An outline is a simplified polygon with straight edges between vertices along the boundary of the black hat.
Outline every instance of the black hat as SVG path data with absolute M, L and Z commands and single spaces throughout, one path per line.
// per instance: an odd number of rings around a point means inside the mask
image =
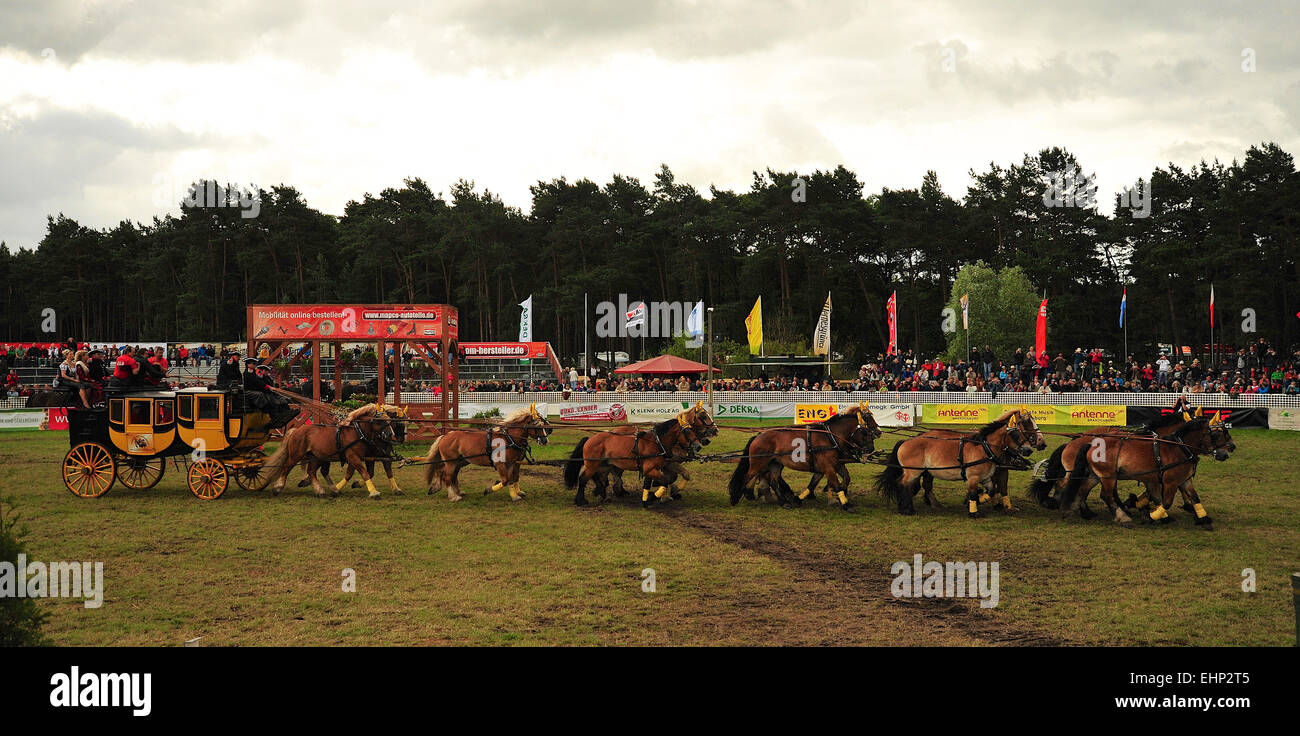
M 253 364 L 255 365 L 259 363 L 258 359 L 250 357 L 244 360 L 244 363 L 247 367 L 248 364 Z
M 90 351 L 88 355 L 92 356 L 98 354 L 103 355 L 104 351 L 102 349 L 96 348 Z

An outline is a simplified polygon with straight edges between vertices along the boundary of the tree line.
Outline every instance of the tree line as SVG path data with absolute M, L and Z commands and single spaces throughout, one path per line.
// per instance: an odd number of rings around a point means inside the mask
M 1273 143 L 1251 147 L 1240 160 L 1158 168 L 1135 189 L 1150 202 L 1144 217 L 1128 201 L 1090 203 L 1086 168 L 1065 148 L 1045 149 L 1015 164 L 971 171 L 972 183 L 960 201 L 944 194 L 933 170 L 916 187 L 866 194 L 859 176 L 848 169 L 755 172 L 748 191 L 696 190 L 663 165 L 650 183 L 617 174 L 604 186 L 586 179 L 541 181 L 532 187 L 528 213 L 468 180 L 456 181 L 445 195 L 418 178 L 348 203 L 339 217 L 312 208 L 292 185 L 261 190 L 258 217 L 244 219 L 237 208 L 182 205 L 178 214 L 98 230 L 61 215 L 49 216 L 47 232 L 35 249 L 0 247 L 0 282 L 4 288 L 0 333 L 6 341 L 55 339 L 244 340 L 245 305 L 253 303 L 449 303 L 459 308 L 462 340 L 515 340 L 521 301 L 534 295 L 534 339 L 550 340 L 565 361 L 583 350 L 584 304 L 631 299 L 695 302 L 715 307 L 713 330 L 719 340 L 744 342 L 744 317 L 761 293 L 769 345 L 807 344 L 828 290 L 833 295 L 832 350 L 854 364 L 883 352 L 889 338 L 884 303 L 898 293 L 900 347 L 930 356 L 947 350 L 943 310 L 958 298 L 952 287 L 962 265 L 980 262 L 995 271 L 1015 267 L 1049 300 L 1049 349 L 1053 354 L 1096 345 L 1120 350 L 1119 300 L 1127 283 L 1130 352 L 1149 349 L 1158 341 L 1198 347 L 1209 342 L 1208 295 L 1214 282 L 1221 343 L 1244 344 L 1242 309 L 1254 309 L 1256 332 L 1285 347 L 1295 344 L 1300 323 L 1300 180 L 1292 156 Z M 592 336 L 592 348 L 656 353 L 667 340 L 599 342 Z M 999 324 L 1013 344 L 1033 345 L 1033 321 Z M 57 334 L 41 333 L 42 309 L 57 310 Z M 973 300 L 972 319 L 985 306 Z

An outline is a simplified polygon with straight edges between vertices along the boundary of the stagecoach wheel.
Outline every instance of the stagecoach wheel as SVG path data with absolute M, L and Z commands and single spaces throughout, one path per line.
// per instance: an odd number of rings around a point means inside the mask
M 153 487 L 163 478 L 165 467 L 165 460 L 161 458 L 123 458 L 119 463 L 117 476 L 119 481 L 126 487 L 136 490 L 145 490 Z
M 68 490 L 75 495 L 84 498 L 98 498 L 108 492 L 116 479 L 116 462 L 108 450 L 98 443 L 86 442 L 72 447 L 65 457 L 63 464 L 63 479 Z
M 266 454 L 259 450 L 252 450 L 244 454 L 249 463 L 233 470 L 234 479 L 241 489 L 252 492 L 262 491 L 270 480 L 269 474 L 265 475 L 262 472 Z
M 204 460 L 191 464 L 188 473 L 188 482 L 191 492 L 200 499 L 207 500 L 215 500 L 223 494 L 228 485 L 229 475 L 225 466 L 221 461 L 211 458 L 205 458 Z

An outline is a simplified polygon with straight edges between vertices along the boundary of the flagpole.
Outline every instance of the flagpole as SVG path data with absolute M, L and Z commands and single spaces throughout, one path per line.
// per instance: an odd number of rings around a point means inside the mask
M 584 369 L 590 381 L 590 387 L 594 390 L 595 386 L 593 372 L 594 361 L 590 351 L 588 326 L 589 316 L 589 300 L 588 293 L 584 291 Z

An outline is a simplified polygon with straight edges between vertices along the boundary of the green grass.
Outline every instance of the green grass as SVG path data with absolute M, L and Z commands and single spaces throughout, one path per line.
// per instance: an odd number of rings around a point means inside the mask
M 296 470 L 284 495 L 250 494 L 233 486 L 215 503 L 192 498 L 175 468 L 151 491 L 133 491 L 118 485 L 98 501 L 73 497 L 58 476 L 67 435 L 24 431 L 0 432 L 0 495 L 12 496 L 31 531 L 26 541 L 32 560 L 103 560 L 106 592 L 102 608 L 86 610 L 79 601 L 45 599 L 50 638 L 63 645 L 175 645 L 199 636 L 203 645 L 548 644 L 971 644 L 1028 642 L 1142 645 L 1292 645 L 1295 631 L 1288 574 L 1299 567 L 1300 512 L 1291 480 L 1300 433 L 1236 431 L 1238 450 L 1228 463 L 1202 462 L 1196 483 L 1217 530 L 1203 533 L 1179 510 L 1174 525 L 1121 528 L 1102 516 L 1091 522 L 1067 522 L 1019 497 L 1028 475 L 1012 474 L 1019 514 L 968 520 L 957 484 L 937 483 L 945 508 L 902 518 L 866 490 L 877 467 L 850 465 L 858 514 L 846 514 L 816 499 L 793 511 L 746 501 L 732 508 L 724 491 L 731 464 L 695 464 L 684 500 L 646 511 L 631 497 L 577 510 L 556 466 L 523 469 L 524 503 L 511 503 L 505 494 L 480 495 L 493 475 L 480 467 L 462 471 L 463 503 L 424 494 L 417 466 L 397 473 L 408 494 L 370 502 L 359 489 L 325 501 L 296 486 Z M 917 553 L 938 561 L 998 560 L 1001 574 L 1000 606 L 982 611 L 971 602 L 894 600 L 889 594 L 889 565 Z M 561 430 L 538 459 L 565 457 L 580 434 Z M 726 430 L 706 452 L 740 449 L 748 435 Z M 641 592 L 641 570 L 656 570 L 657 593 Z M 1257 573 L 1257 593 L 1241 592 L 1243 568 Z M 343 569 L 356 570 L 357 593 L 341 591 Z M 787 472 L 791 485 L 800 488 L 806 477 Z

